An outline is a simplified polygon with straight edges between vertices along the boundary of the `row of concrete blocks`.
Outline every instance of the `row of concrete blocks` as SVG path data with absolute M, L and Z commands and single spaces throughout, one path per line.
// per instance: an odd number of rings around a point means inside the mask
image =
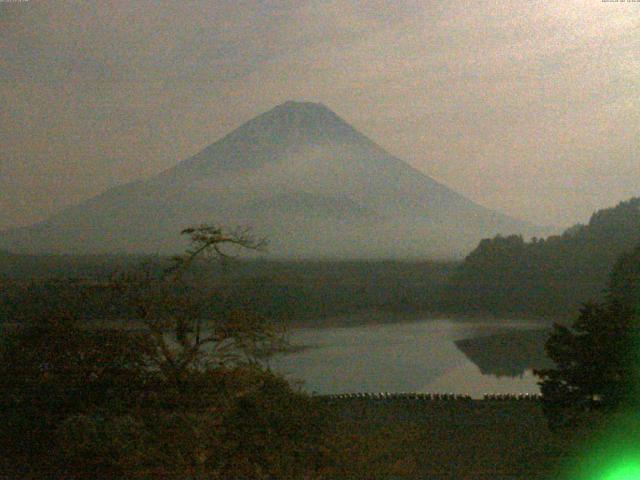
M 464 401 L 472 400 L 471 396 L 467 394 L 441 393 L 397 393 L 384 392 L 380 393 L 352 393 L 342 394 L 322 395 L 319 397 L 330 400 L 355 400 L 359 399 L 368 400 L 429 400 Z M 518 394 L 483 394 L 483 400 L 525 400 L 538 401 L 543 397 L 539 394 L 520 393 Z
M 521 393 L 517 394 L 513 394 L 507 393 L 509 394 L 484 394 L 483 399 L 486 400 L 529 400 L 538 401 L 542 399 L 542 395 L 540 394 Z
M 466 394 L 440 393 L 397 393 L 383 392 L 381 393 L 353 393 L 345 394 L 323 395 L 322 398 L 334 400 L 352 399 L 395 400 L 471 400 L 471 396 Z

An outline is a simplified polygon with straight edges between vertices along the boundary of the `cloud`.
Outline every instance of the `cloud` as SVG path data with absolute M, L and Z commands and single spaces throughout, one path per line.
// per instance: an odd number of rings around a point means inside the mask
M 289 98 L 322 101 L 387 149 L 477 201 L 534 222 L 564 224 L 585 220 L 594 208 L 606 206 L 638 192 L 639 177 L 637 155 L 640 134 L 640 87 L 637 76 L 640 65 L 639 5 L 570 0 L 559 2 L 403 2 L 330 0 L 322 1 L 243 1 L 31 2 L 0 4 L 0 95 L 6 99 L 0 110 L 0 134 L 9 141 L 0 153 L 2 199 L 0 228 L 39 220 L 64 204 L 98 193 L 107 184 L 90 178 L 114 177 L 108 159 L 120 158 L 121 181 L 152 175 L 191 155 L 251 117 Z M 50 192 L 42 196 L 30 194 L 35 191 Z

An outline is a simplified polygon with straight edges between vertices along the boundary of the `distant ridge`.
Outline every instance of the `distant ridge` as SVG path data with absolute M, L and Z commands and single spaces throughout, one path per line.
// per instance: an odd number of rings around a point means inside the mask
M 186 226 L 203 223 L 252 226 L 255 232 L 270 239 L 270 254 L 279 257 L 314 258 L 412 258 L 461 256 L 482 238 L 499 233 L 540 234 L 535 227 L 478 205 L 393 156 L 359 132 L 323 104 L 288 101 L 254 118 L 198 153 L 150 179 L 118 186 L 32 226 L 0 233 L 0 248 L 29 253 L 173 253 L 185 247 L 177 232 Z

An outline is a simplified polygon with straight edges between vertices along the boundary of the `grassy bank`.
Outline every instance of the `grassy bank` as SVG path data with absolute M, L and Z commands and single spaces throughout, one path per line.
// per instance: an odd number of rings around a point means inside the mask
M 376 400 L 345 399 L 324 402 L 331 419 L 331 441 L 337 461 L 329 478 L 362 479 L 394 478 L 419 479 L 554 479 L 554 465 L 561 459 L 566 448 L 565 441 L 549 432 L 539 402 L 522 400 L 466 400 L 460 401 Z

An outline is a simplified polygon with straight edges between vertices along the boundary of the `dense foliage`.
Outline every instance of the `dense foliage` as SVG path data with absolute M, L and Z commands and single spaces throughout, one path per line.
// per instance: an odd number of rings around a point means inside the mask
M 313 478 L 326 463 L 323 436 L 325 414 L 315 400 L 292 389 L 287 382 L 261 367 L 256 357 L 273 352 L 282 341 L 278 328 L 268 319 L 237 307 L 227 315 L 210 316 L 206 306 L 211 293 L 204 281 L 192 276 L 188 285 L 182 282 L 194 257 L 228 242 L 247 248 L 257 245 L 250 237 L 226 236 L 221 230 L 204 227 L 189 230 L 194 248 L 161 275 L 130 272 L 114 278 L 108 289 L 136 315 L 137 322 L 119 322 L 108 326 L 79 320 L 76 315 L 83 293 L 67 284 L 58 300 L 21 313 L 6 325 L 0 350 L 0 476 L 11 478 L 180 478 Z
M 445 299 L 448 309 L 462 313 L 473 312 L 477 314 L 511 315 L 564 316 L 573 315 L 581 304 L 592 299 L 600 298 L 612 268 L 620 255 L 633 249 L 640 239 L 640 198 L 635 198 L 610 209 L 598 211 L 592 216 L 588 225 L 578 225 L 567 230 L 561 235 L 527 242 L 520 236 L 498 237 L 483 240 L 452 276 Z
M 453 263 L 426 262 L 360 261 L 325 262 L 319 261 L 234 261 L 227 265 L 197 264 L 192 267 L 199 271 L 197 278 L 208 278 L 208 288 L 211 293 L 207 306 L 211 315 L 223 315 L 233 309 L 240 307 L 272 319 L 285 319 L 290 324 L 316 325 L 324 319 L 364 311 L 378 310 L 402 312 L 434 312 L 439 310 L 443 290 L 448 277 L 454 267 Z M 53 303 L 71 306 L 82 318 L 96 320 L 110 318 L 135 318 L 137 312 L 124 302 L 116 292 L 108 288 L 115 268 L 125 272 L 132 272 L 143 263 L 157 276 L 167 264 L 167 258 L 113 258 L 114 265 L 109 265 L 110 257 L 37 257 L 16 256 L 11 262 L 3 263 L 0 258 L 0 271 L 4 268 L 5 280 L 0 279 L 0 324 L 30 311 L 48 309 Z M 46 265 L 53 267 L 48 276 L 44 272 Z M 66 275 L 78 275 L 72 281 Z
M 57 318 L 6 333 L 0 355 L 0 379 L 3 389 L 0 399 L 0 472 L 10 478 L 286 478 L 310 474 L 323 464 L 322 435 L 322 412 L 310 398 L 295 392 L 282 380 L 254 366 L 247 365 L 230 368 L 191 369 L 178 381 L 149 368 L 158 358 L 153 341 L 144 333 L 119 330 L 81 328 L 68 319 Z
M 552 427 L 574 426 L 591 411 L 606 411 L 631 405 L 636 409 L 640 404 L 640 246 L 632 252 L 621 256 L 612 273 L 606 298 L 604 302 L 586 304 L 574 324 L 570 327 L 555 325 L 554 332 L 547 342 L 546 349 L 549 356 L 556 364 L 556 368 L 539 371 L 542 380 L 541 389 L 544 399 L 544 408 Z

